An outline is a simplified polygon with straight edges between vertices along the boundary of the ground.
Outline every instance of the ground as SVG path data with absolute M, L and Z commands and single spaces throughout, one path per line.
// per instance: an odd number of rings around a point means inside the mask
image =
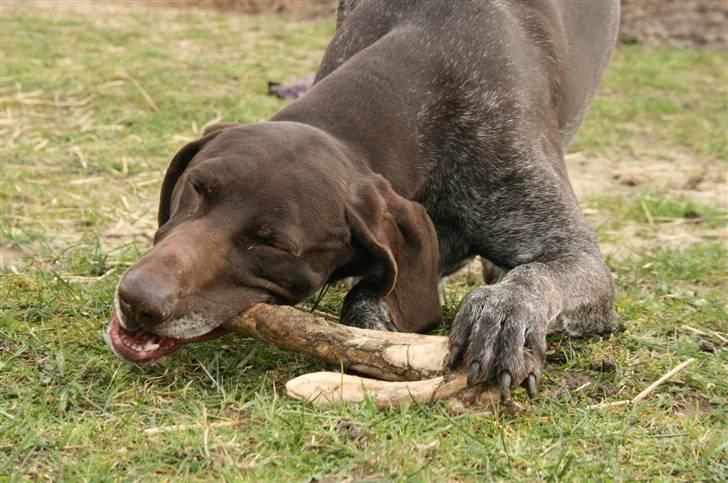
M 588 119 L 566 157 L 575 189 L 598 234 L 618 288 L 617 310 L 627 330 L 612 337 L 551 341 L 541 396 L 531 402 L 518 392 L 519 414 L 495 414 L 475 408 L 455 409 L 446 403 L 380 412 L 368 404 L 323 410 L 285 398 L 284 381 L 321 365 L 250 340 L 232 337 L 187 348 L 155 365 L 132 365 L 116 360 L 104 346 L 100 329 L 110 316 L 112 294 L 120 275 L 148 246 L 155 227 L 156 199 L 164 168 L 181 143 L 198 135 L 204 125 L 218 120 L 250 122 L 266 119 L 284 104 L 266 95 L 266 80 L 284 80 L 313 71 L 334 29 L 334 20 L 296 21 L 279 17 L 253 17 L 198 11 L 114 7 L 74 8 L 46 2 L 31 8 L 2 6 L 0 98 L 2 253 L 0 288 L 0 479 L 215 479 L 276 480 L 408 479 L 428 481 L 490 479 L 647 480 L 725 480 L 728 476 L 728 384 L 726 266 L 728 88 L 725 51 L 623 48 L 617 52 Z M 694 361 L 640 404 L 593 410 L 592 404 L 631 398 L 673 367 L 692 357 Z M 481 281 L 472 267 L 449 281 L 444 307 L 449 323 L 465 293 Z M 332 286 L 316 306 L 335 313 L 344 291 Z M 176 425 L 187 427 L 152 435 L 144 430 Z

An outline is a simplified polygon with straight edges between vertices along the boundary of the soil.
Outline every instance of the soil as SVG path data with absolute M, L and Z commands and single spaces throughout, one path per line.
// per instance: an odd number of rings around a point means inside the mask
M 638 163 L 623 160 L 584 156 L 581 152 L 565 156 L 570 179 L 577 196 L 582 201 L 590 197 L 605 195 L 633 199 L 641 194 L 653 192 L 663 193 L 675 199 L 690 200 L 724 210 L 728 209 L 728 175 L 723 164 L 700 159 L 685 153 L 675 153 L 669 158 L 642 160 Z M 644 234 L 645 225 L 634 222 L 626 222 L 618 231 L 602 238 L 615 240 L 601 242 L 602 252 L 614 256 L 629 255 L 636 249 L 657 243 L 668 248 L 680 248 L 706 240 L 728 242 L 728 232 L 723 228 L 708 228 L 689 219 L 678 219 L 673 221 L 657 223 L 650 227 L 652 231 L 649 237 Z M 584 211 L 592 226 L 597 227 L 609 221 L 597 210 L 586 208 Z
M 647 164 L 642 158 L 638 164 L 631 160 L 610 159 L 599 157 L 589 157 L 577 152 L 566 155 L 567 169 L 577 197 L 582 198 L 604 193 L 625 194 L 636 192 L 665 192 L 676 199 L 690 199 L 701 204 L 705 204 L 724 209 L 728 209 L 728 199 L 726 191 L 727 176 L 723 164 L 707 159 L 701 160 L 691 154 L 673 152 L 669 158 L 651 159 Z
M 686 395 L 684 396 L 678 396 L 673 403 L 673 411 L 678 415 L 685 418 L 700 417 L 705 417 L 709 415 L 713 412 L 713 407 L 709 401 L 690 395 Z
M 662 46 L 695 48 L 704 47 L 728 49 L 728 2 L 724 0 L 622 0 L 622 15 L 620 33 L 620 41 L 624 43 L 637 43 L 653 47 Z
M 594 375 L 584 371 L 576 370 L 560 370 L 548 367 L 549 383 L 541 385 L 541 389 L 547 397 L 562 399 L 575 396 L 580 393 L 592 400 L 596 402 L 600 401 L 617 393 L 618 389 L 616 386 L 599 381 Z

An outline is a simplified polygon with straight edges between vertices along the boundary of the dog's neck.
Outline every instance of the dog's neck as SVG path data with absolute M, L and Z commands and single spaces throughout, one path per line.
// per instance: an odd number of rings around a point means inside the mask
M 345 65 L 320 81 L 303 97 L 285 108 L 273 117 L 270 121 L 292 121 L 316 127 L 336 139 L 344 148 L 354 169 L 366 174 L 374 172 L 386 177 L 398 192 L 408 198 L 414 197 L 424 182 L 423 173 L 407 171 L 403 168 L 416 163 L 403 162 L 404 158 L 420 157 L 420 151 L 416 136 L 416 113 L 406 96 L 411 94 L 405 86 L 391 87 L 397 85 L 396 79 L 389 79 L 385 70 L 374 66 L 369 70 L 356 72 Z M 417 182 L 417 178 L 421 178 L 423 182 Z

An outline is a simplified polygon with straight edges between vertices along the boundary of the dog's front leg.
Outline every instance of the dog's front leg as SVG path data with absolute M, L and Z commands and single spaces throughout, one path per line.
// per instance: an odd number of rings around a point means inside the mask
M 614 290 L 609 271 L 598 254 L 581 254 L 543 263 L 539 262 L 524 264 L 513 269 L 496 285 L 479 287 L 468 295 L 454 322 L 450 337 L 450 368 L 456 368 L 462 364 L 467 368 L 469 384 L 484 382 L 500 385 L 506 398 L 511 388 L 522 383 L 531 395 L 535 394 L 536 383 L 541 379 L 546 350 L 546 333 L 550 324 L 558 321 L 571 336 L 610 331 L 616 328 L 617 320 L 612 308 Z
M 341 323 L 349 326 L 375 330 L 395 331 L 397 330 L 393 322 L 389 310 L 384 302 L 378 294 L 378 287 L 364 280 L 357 283 L 347 295 L 343 303 L 341 311 Z

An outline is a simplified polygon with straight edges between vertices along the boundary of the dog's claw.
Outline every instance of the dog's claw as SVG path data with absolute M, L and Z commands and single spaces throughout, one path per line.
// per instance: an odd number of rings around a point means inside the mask
M 533 399 L 537 396 L 536 378 L 534 374 L 529 374 L 525 382 L 525 385 L 529 398 Z
M 450 349 L 448 365 L 450 369 L 456 369 L 461 359 L 462 353 L 460 346 L 456 344 L 453 344 Z
M 476 383 L 480 370 L 480 362 L 474 360 L 470 365 L 468 373 L 467 383 L 470 387 Z
M 500 375 L 500 380 L 501 402 L 507 402 L 510 398 L 510 392 L 512 380 L 511 374 L 507 371 L 503 371 Z

